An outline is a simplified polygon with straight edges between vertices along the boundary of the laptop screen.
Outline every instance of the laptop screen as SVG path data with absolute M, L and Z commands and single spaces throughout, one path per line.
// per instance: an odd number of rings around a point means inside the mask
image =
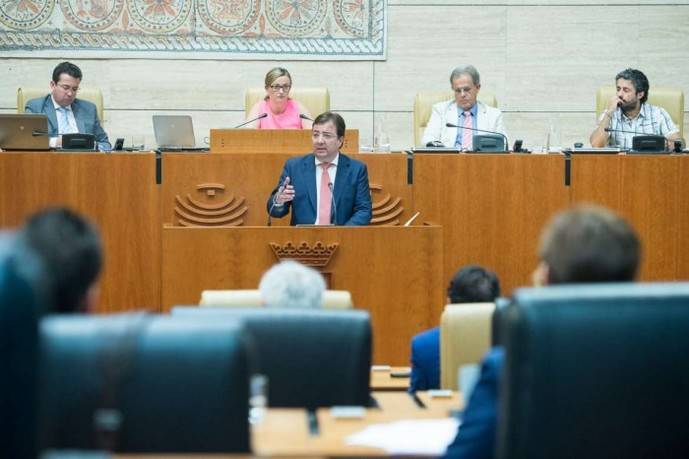
M 49 150 L 48 123 L 47 116 L 42 114 L 0 114 L 0 148 L 7 150 L 39 150 L 37 151 Z
M 153 125 L 156 142 L 159 147 L 186 148 L 191 148 L 195 147 L 195 140 L 191 115 L 153 115 Z

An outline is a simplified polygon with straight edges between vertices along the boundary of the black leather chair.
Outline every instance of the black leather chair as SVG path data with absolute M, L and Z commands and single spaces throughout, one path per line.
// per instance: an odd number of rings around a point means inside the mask
M 568 286 L 518 290 L 515 296 L 515 305 L 509 307 L 506 319 L 506 363 L 502 377 L 497 449 L 499 458 L 689 458 L 689 283 L 670 284 L 616 284 Z
M 40 435 L 42 449 L 104 449 L 122 452 L 181 452 L 249 452 L 248 409 L 248 360 L 244 333 L 237 321 L 213 322 L 163 316 L 121 315 L 108 317 L 100 316 L 53 317 L 42 320 L 41 327 Z
M 39 310 L 42 302 L 38 300 L 37 293 L 29 279 L 32 275 L 27 276 L 17 264 L 17 258 L 2 256 L 0 263 L 0 457 L 17 458 L 36 458 L 35 437 L 36 407 L 35 392 L 37 361 L 37 329 Z M 22 262 L 25 268 L 27 263 Z
M 257 309 L 177 307 L 172 310 L 173 316 L 209 317 L 214 320 L 241 318 L 252 339 L 253 348 L 256 352 L 256 364 L 255 371 L 268 376 L 268 404 L 272 407 L 301 407 L 312 408 L 339 405 L 354 405 L 367 406 L 369 402 L 369 387 L 371 356 L 371 330 L 369 313 L 364 311 L 307 310 L 264 308 Z

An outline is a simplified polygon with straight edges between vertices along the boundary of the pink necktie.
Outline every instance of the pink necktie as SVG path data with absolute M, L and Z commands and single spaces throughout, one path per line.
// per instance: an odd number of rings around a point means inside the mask
M 473 128 L 472 117 L 471 112 L 466 111 L 468 112 L 464 112 L 464 122 L 463 127 L 468 129 L 463 129 L 462 138 L 462 148 L 470 151 L 472 148 L 473 131 L 471 129 Z
M 318 165 L 323 169 L 321 176 L 320 191 L 319 213 L 318 224 L 321 225 L 327 225 L 331 223 L 331 209 L 332 195 L 330 187 L 330 179 L 328 169 L 331 165 L 331 163 L 325 163 L 325 162 Z

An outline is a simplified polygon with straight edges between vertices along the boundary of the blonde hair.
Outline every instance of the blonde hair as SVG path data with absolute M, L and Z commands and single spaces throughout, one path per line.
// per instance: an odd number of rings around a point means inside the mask
M 267 72 L 265 79 L 265 89 L 272 85 L 275 80 L 283 76 L 287 76 L 290 80 L 290 84 L 292 83 L 292 79 L 290 73 L 284 68 L 280 67 L 276 67 Z
M 265 84 L 265 88 L 266 90 L 279 78 L 283 76 L 287 76 L 290 81 L 290 86 L 292 83 L 292 79 L 290 74 L 285 68 L 279 67 L 275 67 L 270 70 L 267 73 L 264 80 Z M 268 100 L 270 96 L 266 95 L 263 100 Z

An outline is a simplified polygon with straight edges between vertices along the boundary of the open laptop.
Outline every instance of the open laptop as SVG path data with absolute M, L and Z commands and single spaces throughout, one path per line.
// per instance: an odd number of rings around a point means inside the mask
M 196 145 L 191 115 L 153 115 L 152 118 L 154 131 L 156 142 L 160 150 L 167 151 L 207 151 L 208 147 Z
M 0 147 L 4 150 L 31 150 L 36 151 L 49 150 L 48 123 L 47 116 L 42 114 L 0 114 Z

